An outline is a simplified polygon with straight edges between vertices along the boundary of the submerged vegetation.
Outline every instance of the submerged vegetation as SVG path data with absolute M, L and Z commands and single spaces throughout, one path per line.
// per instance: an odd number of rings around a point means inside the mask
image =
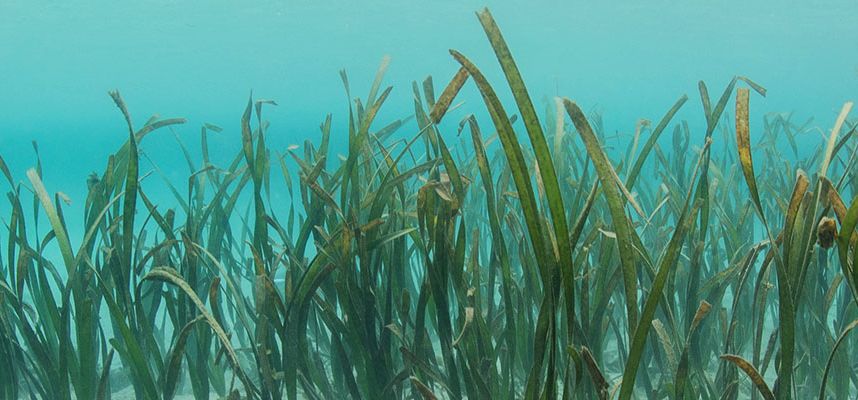
M 268 125 L 262 114 L 273 101 L 249 100 L 240 123 L 240 150 L 228 165 L 215 166 L 208 157 L 207 135 L 218 127 L 206 125 L 201 129 L 201 163 L 186 155 L 190 170 L 186 188 L 165 184 L 176 201 L 174 208 L 151 201 L 148 194 L 160 189 L 142 170 L 137 145 L 155 131 L 186 121 L 155 118 L 136 126 L 120 94 L 110 93 L 128 125 L 127 142 L 107 159 L 105 171 L 89 178 L 82 227 L 65 224 L 62 193 L 51 194 L 43 183 L 40 164 L 19 181 L 0 157 L 0 169 L 9 185 L 10 214 L 4 217 L 0 263 L 0 358 L 13 368 L 0 368 L 0 398 L 104 399 L 128 385 L 139 399 L 173 398 L 182 391 L 199 398 L 323 399 L 690 398 L 848 398 L 858 393 L 858 339 L 849 333 L 858 325 L 857 198 L 855 126 L 848 121 L 849 102 L 809 158 L 782 157 L 777 143 L 788 143 L 797 156 L 797 135 L 814 131 L 782 114 L 764 116 L 762 132 L 750 132 L 750 97 L 767 91 L 746 77 L 734 77 L 715 100 L 700 81 L 705 131 L 698 132 L 673 117 L 689 100 L 682 95 L 654 127 L 642 121 L 624 154 L 608 152 L 598 116 L 588 116 L 571 99 L 555 99 L 540 118 L 496 23 L 487 9 L 477 14 L 507 81 L 494 87 L 464 54 L 450 51 L 460 69 L 437 98 L 432 78 L 413 86 L 416 132 L 396 133 L 406 120 L 375 120 L 392 88 L 382 88 L 383 64 L 367 96 L 348 105 L 348 127 L 334 128 L 330 115 L 321 124 L 321 139 L 278 152 L 267 147 Z M 489 128 L 468 115 L 450 133 L 441 122 L 461 90 L 478 90 L 492 123 Z M 273 180 L 284 182 L 290 201 L 272 201 Z M 348 149 L 339 159 L 331 154 L 331 141 L 348 137 Z M 495 90 L 513 94 L 516 110 L 504 108 Z

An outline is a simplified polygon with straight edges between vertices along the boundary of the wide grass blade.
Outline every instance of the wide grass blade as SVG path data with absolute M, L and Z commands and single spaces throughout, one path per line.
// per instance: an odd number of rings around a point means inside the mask
M 167 267 L 156 267 L 148 272 L 140 281 L 153 280 L 169 283 L 176 286 L 189 297 L 207 323 L 214 332 L 217 338 L 226 351 L 233 368 L 234 373 L 238 376 L 239 380 L 244 384 L 245 392 L 249 395 L 256 393 L 255 387 L 243 371 L 238 358 L 237 354 L 232 346 L 226 333 L 211 313 L 207 310 L 202 301 L 184 279 L 174 269 Z
M 39 175 L 35 169 L 28 169 L 27 175 L 40 202 L 44 211 L 47 215 L 52 228 L 57 239 L 59 249 L 64 261 L 69 275 L 71 275 L 75 267 L 74 261 L 75 259 L 65 225 L 62 221 Z
M 632 243 L 631 226 L 623 208 L 624 203 L 612 171 L 612 167 L 584 114 L 576 104 L 568 99 L 564 99 L 565 108 L 582 138 L 599 176 L 600 185 L 603 189 L 610 213 L 613 227 L 616 235 L 624 286 L 628 328 L 630 334 L 634 332 L 638 319 L 638 298 L 636 258 Z
M 724 354 L 719 357 L 734 364 L 747 374 L 764 399 L 769 400 L 775 400 L 775 396 L 771 390 L 765 382 L 763 378 L 754 366 L 740 356 L 729 354 Z

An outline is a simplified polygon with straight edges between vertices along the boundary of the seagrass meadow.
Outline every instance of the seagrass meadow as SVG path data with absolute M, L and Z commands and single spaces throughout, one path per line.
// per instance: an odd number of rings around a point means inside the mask
M 858 139 L 849 101 L 832 121 L 797 122 L 788 114 L 755 114 L 751 103 L 764 102 L 767 90 L 749 77 L 736 76 L 722 88 L 699 82 L 698 93 L 682 94 L 652 122 L 641 119 L 625 148 L 608 148 L 601 117 L 564 96 L 534 103 L 496 20 L 486 8 L 476 18 L 498 63 L 477 65 L 455 49 L 445 56 L 459 70 L 454 75 L 412 84 L 413 113 L 403 119 L 379 120 L 392 89 L 384 84 L 384 61 L 364 98 L 353 93 L 347 73 L 340 73 L 349 103 L 336 113 L 349 116 L 344 126 L 322 119 L 319 136 L 288 148 L 272 148 L 266 143 L 280 129 L 265 118 L 277 102 L 251 97 L 233 126 L 189 126 L 183 118 L 140 118 L 117 90 L 109 93 L 127 127 L 124 145 L 104 157 L 104 168 L 87 179 L 80 224 L 67 224 L 68 195 L 48 185 L 37 148 L 32 169 L 0 161 L 8 210 L 0 230 L 0 398 L 83 399 L 135 398 L 316 399 L 842 399 L 858 397 L 858 269 L 853 265 L 858 257 Z M 159 168 L 144 165 L 141 142 L 168 141 L 172 129 L 192 130 L 201 156 L 183 147 L 187 172 L 175 186 Z M 208 155 L 211 134 L 232 138 L 233 161 L 220 165 Z M 674 117 L 684 107 L 701 107 L 706 121 L 684 121 Z M 490 83 L 483 71 L 501 72 L 503 79 Z M 285 197 L 271 196 L 275 183 L 287 188 Z M 343 154 L 332 151 L 332 142 L 348 143 Z M 469 91 L 482 102 L 456 100 Z M 473 113 L 452 121 L 451 109 Z

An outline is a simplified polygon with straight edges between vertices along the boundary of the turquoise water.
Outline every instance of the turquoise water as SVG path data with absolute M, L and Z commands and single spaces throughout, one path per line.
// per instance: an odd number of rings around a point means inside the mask
M 458 49 L 484 70 L 509 109 L 515 108 L 502 73 L 474 12 L 488 5 L 502 29 L 539 112 L 558 95 L 575 100 L 587 113 L 601 115 L 606 146 L 611 157 L 621 156 L 642 117 L 656 123 L 683 93 L 691 98 L 674 120 L 689 120 L 696 147 L 705 122 L 698 95 L 698 80 L 705 80 L 713 98 L 734 75 L 746 76 L 769 89 L 765 98 L 751 95 L 751 138 L 762 130 L 761 115 L 792 112 L 792 121 L 815 127 L 799 135 L 799 159 L 820 147 L 845 102 L 858 98 L 858 4 L 853 0 L 819 1 L 617 1 L 606 4 L 578 1 L 399 1 L 258 1 L 143 1 L 131 3 L 98 0 L 69 2 L 0 0 L 0 152 L 16 179 L 26 183 L 26 170 L 36 165 L 31 141 L 38 143 L 47 192 L 64 192 L 72 201 L 64 210 L 68 226 L 82 227 L 87 175 L 104 170 L 106 157 L 128 140 L 125 122 L 106 92 L 119 89 L 138 128 L 152 115 L 188 118 L 186 124 L 151 134 L 141 144 L 141 174 L 161 170 L 167 180 L 184 191 L 189 171 L 177 141 L 186 144 L 194 160 L 199 160 L 199 128 L 207 122 L 225 129 L 208 137 L 214 164 L 226 165 L 241 147 L 240 118 L 249 95 L 278 102 L 264 111 L 272 127 L 265 133 L 268 147 L 280 154 L 293 145 L 320 141 L 319 126 L 327 114 L 333 114 L 332 154 L 346 154 L 348 100 L 338 73 L 342 68 L 348 72 L 353 96 L 364 96 L 380 63 L 390 57 L 384 83 L 394 88 L 377 120 L 409 117 L 414 111 L 411 84 L 432 75 L 438 95 L 459 67 L 447 50 Z M 443 126 L 451 138 L 458 120 L 474 112 L 487 133 L 492 125 L 473 82 L 468 82 Z M 155 172 L 145 181 L 146 194 L 165 209 L 176 203 Z M 288 202 L 281 181 L 272 193 L 272 205 Z M 68 232 L 76 249 L 84 232 L 76 227 Z M 418 129 L 412 120 L 399 134 L 410 138 Z M 7 218 L 11 209 L 5 198 L 0 207 L 0 216 Z M 468 158 L 459 145 L 451 146 L 458 157 Z M 59 258 L 58 250 L 49 246 L 44 254 Z M 42 234 L 50 227 L 42 217 Z
M 234 129 L 248 94 L 276 100 L 280 105 L 267 113 L 276 131 L 270 140 L 279 147 L 315 137 L 318 125 L 329 111 L 342 122 L 345 97 L 337 71 L 346 68 L 358 93 L 364 93 L 383 55 L 392 58 L 386 82 L 395 87 L 385 112 L 395 117 L 410 113 L 411 82 L 432 75 L 441 86 L 458 68 L 446 50 L 456 48 L 484 67 L 492 82 L 502 78 L 488 46 L 473 13 L 487 3 L 472 1 L 393 2 L 387 1 L 262 1 L 251 4 L 223 1 L 144 1 L 126 4 L 109 1 L 54 2 L 5 0 L 0 5 L 0 143 L 10 164 L 19 168 L 32 164 L 29 140 L 41 142 L 47 171 L 63 169 L 63 177 L 77 182 L 102 165 L 101 155 L 122 143 L 123 122 L 105 92 L 119 88 L 139 123 L 152 114 L 187 117 L 190 122 L 178 132 L 190 142 L 203 121 Z M 572 98 L 589 110 L 600 110 L 611 131 L 631 132 L 638 118 L 658 119 L 683 92 L 695 100 L 697 81 L 703 79 L 712 87 L 722 87 L 734 73 L 747 76 L 770 89 L 766 99 L 752 102 L 755 112 L 796 112 L 796 120 L 816 117 L 820 126 L 830 126 L 841 105 L 858 91 L 858 15 L 853 1 L 720 1 L 616 1 L 609 4 L 579 1 L 504 1 L 488 3 L 502 27 L 534 98 L 562 95 Z M 143 144 L 148 149 L 173 146 L 168 134 Z M 700 121 L 699 103 L 683 109 L 681 117 Z M 166 163 L 180 162 L 172 152 L 159 159 Z M 467 101 L 479 100 L 474 90 L 464 91 Z M 89 147 L 68 151 L 70 146 L 85 142 Z
M 337 71 L 347 69 L 356 93 L 365 93 L 382 57 L 391 56 L 386 83 L 395 86 L 381 119 L 397 118 L 412 114 L 410 83 L 432 75 L 439 87 L 458 69 L 447 49 L 458 49 L 479 65 L 492 66 L 495 60 L 473 13 L 487 3 L 472 1 L 393 2 L 385 1 L 262 1 L 252 4 L 224 1 L 141 1 L 131 5 L 108 1 L 55 2 L 4 0 L 0 6 L 0 148 L 13 170 L 20 174 L 35 164 L 30 141 L 40 142 L 47 183 L 78 201 L 85 197 L 84 180 L 89 173 L 103 169 L 104 157 L 124 142 L 124 122 L 105 92 L 119 89 L 139 124 L 152 115 L 188 118 L 189 123 L 175 131 L 195 152 L 199 126 L 206 121 L 229 129 L 210 138 L 215 156 L 231 157 L 238 142 L 238 121 L 251 89 L 255 97 L 277 100 L 279 106 L 266 111 L 274 129 L 268 142 L 276 149 L 318 138 L 318 127 L 327 113 L 334 113 L 334 128 L 345 124 L 347 100 Z M 754 113 L 795 112 L 795 122 L 815 118 L 815 126 L 829 128 L 843 103 L 858 93 L 858 11 L 853 1 L 720 2 L 656 0 L 611 2 L 607 4 L 579 1 L 502 1 L 488 4 L 501 25 L 533 97 L 544 102 L 555 96 L 566 96 L 603 115 L 606 131 L 632 135 L 638 118 L 657 120 L 682 93 L 693 99 L 677 116 L 694 122 L 703 120 L 697 97 L 697 80 L 705 80 L 714 92 L 736 74 L 750 77 L 770 89 L 766 99 L 752 101 Z M 142 144 L 144 151 L 177 181 L 185 178 L 184 162 L 170 133 L 162 132 Z M 456 116 L 483 111 L 476 90 L 465 90 L 459 98 L 470 104 Z M 499 69 L 483 67 L 493 83 L 503 80 Z M 334 135 L 333 149 L 342 148 L 345 137 Z M 817 144 L 818 137 L 807 137 L 809 143 Z

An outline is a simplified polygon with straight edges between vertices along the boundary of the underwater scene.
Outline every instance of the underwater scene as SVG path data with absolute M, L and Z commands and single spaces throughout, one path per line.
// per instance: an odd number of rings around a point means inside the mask
M 0 399 L 858 399 L 858 109 L 858 4 L 853 1 L 619 1 L 608 4 L 579 1 L 261 1 L 257 2 L 148 0 L 139 2 L 0 0 L 0 263 Z

